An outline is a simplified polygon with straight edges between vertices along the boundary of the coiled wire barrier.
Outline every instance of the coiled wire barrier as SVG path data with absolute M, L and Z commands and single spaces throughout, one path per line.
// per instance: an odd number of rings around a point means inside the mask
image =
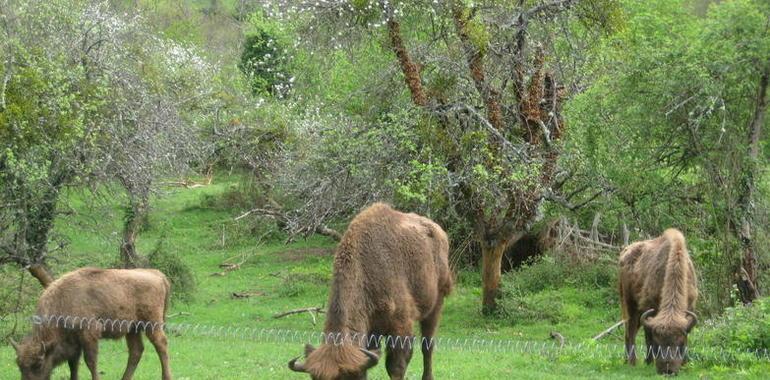
M 34 315 L 30 321 L 39 328 L 54 328 L 74 330 L 96 329 L 104 332 L 117 333 L 151 333 L 157 330 L 162 330 L 170 335 L 179 336 L 230 338 L 264 343 L 301 344 L 307 343 L 340 345 L 353 344 L 364 347 L 373 347 L 399 349 L 419 349 L 429 347 L 440 350 L 468 351 L 536 355 L 550 358 L 624 360 L 627 355 L 623 344 L 600 344 L 593 341 L 582 343 L 563 343 L 552 340 L 539 342 L 534 341 L 496 339 L 483 339 L 467 337 L 436 337 L 428 338 L 415 336 L 373 335 L 358 333 L 330 333 L 284 329 L 212 325 L 193 323 L 169 323 L 158 321 L 144 321 L 91 317 L 59 315 Z M 770 351 L 763 349 L 733 350 L 723 347 L 704 347 L 696 345 L 684 349 L 677 347 L 654 347 L 645 349 L 640 346 L 638 354 L 642 358 L 646 353 L 654 358 L 673 359 L 686 359 L 690 361 L 717 364 L 734 364 L 744 362 L 764 361 L 770 364 Z

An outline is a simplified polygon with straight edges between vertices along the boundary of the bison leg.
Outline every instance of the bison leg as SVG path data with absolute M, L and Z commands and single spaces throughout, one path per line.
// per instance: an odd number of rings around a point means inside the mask
M 627 358 L 629 365 L 636 365 L 636 355 L 635 344 L 636 336 L 638 332 L 639 324 L 639 319 L 637 315 L 633 314 L 629 314 L 629 318 L 626 322 L 625 341 L 625 345 Z
M 650 365 L 653 361 L 653 357 L 652 352 L 654 348 L 653 345 L 652 335 L 650 329 L 646 327 L 644 327 L 645 337 L 646 352 L 645 353 L 645 364 Z
M 395 332 L 386 343 L 387 347 L 386 364 L 386 368 L 391 380 L 401 380 L 405 379 L 406 369 L 412 356 L 412 342 L 410 339 L 413 335 L 411 327 L 405 327 L 400 329 L 396 329 Z
M 98 340 L 96 339 L 91 338 L 83 340 L 82 344 L 84 357 L 86 364 L 91 374 L 92 380 L 99 380 L 100 378 L 99 373 L 97 368 L 98 350 Z
M 169 362 L 167 350 L 167 339 L 165 334 L 162 330 L 158 329 L 159 330 L 151 330 L 147 331 L 147 335 L 149 339 L 155 348 L 160 360 L 162 369 L 162 380 L 172 380 L 171 372 L 169 366 Z
M 440 298 L 431 313 L 425 319 L 421 321 L 421 331 L 422 337 L 421 344 L 421 348 L 423 356 L 423 371 L 422 380 L 433 380 L 432 367 L 432 356 L 434 345 L 434 338 L 435 332 L 438 326 L 443 304 L 443 298 Z
M 70 368 L 70 380 L 78 380 L 78 369 L 81 355 L 81 351 L 79 347 L 76 354 L 76 355 L 68 360 L 69 370 Z
M 141 358 L 144 349 L 141 335 L 138 333 L 130 333 L 126 335 L 126 340 L 128 348 L 128 363 L 122 378 L 124 380 L 128 380 L 132 379 L 135 370 Z

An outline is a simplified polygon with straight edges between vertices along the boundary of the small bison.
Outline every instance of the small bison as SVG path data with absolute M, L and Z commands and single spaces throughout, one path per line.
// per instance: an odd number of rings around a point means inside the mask
M 625 248 L 619 258 L 620 268 L 619 286 L 623 316 L 626 321 L 625 345 L 629 364 L 636 365 L 635 340 L 640 324 L 644 326 L 647 349 L 645 361 L 648 365 L 654 358 L 658 374 L 676 374 L 687 358 L 687 335 L 697 323 L 697 316 L 692 312 L 698 295 L 696 275 L 693 264 L 688 254 L 684 237 L 681 232 L 675 229 L 668 229 L 658 238 L 634 243 Z
M 145 332 L 160 357 L 163 380 L 171 380 L 167 351 L 167 339 L 161 327 L 164 321 L 170 294 L 170 283 L 162 273 L 156 270 L 136 269 L 130 270 L 84 268 L 66 274 L 48 286 L 39 299 L 36 313 L 41 319 L 33 327 L 33 332 L 19 344 L 11 342 L 15 349 L 22 380 L 49 380 L 53 369 L 67 360 L 70 370 L 70 380 L 78 379 L 78 365 L 82 351 L 93 380 L 101 378 L 97 369 L 98 340 L 104 338 L 117 339 L 125 336 L 129 351 L 128 363 L 122 378 L 126 380 L 131 379 L 143 352 L 141 332 Z M 116 323 L 114 321 L 143 321 L 141 324 Z
M 423 338 L 421 346 L 424 360 L 423 380 L 432 379 L 432 340 L 438 325 L 444 299 L 452 290 L 453 281 L 448 262 L 448 237 L 441 227 L 429 219 L 412 213 L 402 213 L 383 203 L 375 203 L 355 217 L 342 238 L 336 251 L 328 311 L 324 330 L 327 337 L 342 337 L 332 342 L 328 340 L 316 349 L 309 345 L 305 346 L 305 363 L 298 363 L 296 358 L 289 362 L 289 368 L 294 371 L 307 373 L 315 380 L 352 379 L 366 379 L 366 371 L 377 364 L 379 357 L 379 341 L 354 338 L 389 336 L 395 339 L 386 340 L 387 355 L 386 368 L 391 379 L 403 379 L 412 354 L 411 341 L 407 337 L 411 337 L 414 322 L 419 321 Z

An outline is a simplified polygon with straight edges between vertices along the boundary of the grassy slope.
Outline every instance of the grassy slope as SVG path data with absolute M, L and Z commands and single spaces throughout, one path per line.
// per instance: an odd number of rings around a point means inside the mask
M 165 235 L 168 249 L 180 255 L 194 270 L 198 283 L 195 300 L 188 304 L 173 304 L 171 322 L 258 328 L 274 328 L 320 332 L 323 317 L 314 328 L 307 313 L 276 320 L 271 317 L 274 313 L 299 307 L 318 306 L 325 302 L 331 271 L 331 240 L 316 237 L 286 246 L 277 242 L 258 247 L 254 238 L 232 240 L 228 237 L 235 227 L 231 213 L 202 207 L 205 198 L 223 193 L 230 184 L 220 183 L 205 188 L 179 189 L 157 202 L 151 219 L 152 227 L 140 237 L 140 251 L 149 252 L 160 237 Z M 172 366 L 176 379 L 300 379 L 305 378 L 286 369 L 286 361 L 302 352 L 302 344 L 293 341 L 284 343 L 221 337 L 204 337 L 199 334 L 182 334 L 170 338 Z M 594 357 L 589 353 L 549 358 L 535 354 L 527 355 L 451 348 L 436 352 L 435 371 L 437 379 L 512 378 L 656 378 L 652 367 L 628 368 L 617 359 Z M 478 311 L 479 291 L 474 273 L 462 273 L 456 290 L 447 302 L 440 332 L 442 336 L 484 339 L 511 339 L 546 342 L 549 330 L 560 331 L 570 342 L 579 343 L 615 321 L 617 311 L 606 308 L 588 310 L 593 314 L 554 325 L 548 322 L 518 325 L 498 319 L 481 317 Z M 62 272 L 74 266 L 91 265 L 109 265 L 114 260 L 120 223 L 120 209 L 111 204 L 87 209 L 83 203 L 75 202 L 75 214 L 60 221 L 56 230 L 71 239 L 66 262 L 56 270 Z M 722 367 L 690 365 L 682 374 L 681 378 L 726 378 L 738 375 L 759 378 L 770 370 L 770 366 L 766 363 L 740 367 Z M 125 365 L 126 355 L 123 341 L 108 341 L 101 344 L 100 368 L 106 379 L 118 379 Z M 136 374 L 136 379 L 156 379 L 159 373 L 158 362 L 151 346 L 146 345 L 145 356 Z M 17 378 L 12 348 L 3 345 L 0 349 L 0 379 Z M 222 276 L 210 276 L 224 260 L 242 255 L 249 256 L 241 269 Z M 422 356 L 416 351 L 409 372 L 409 379 L 420 378 Z M 231 292 L 257 291 L 261 294 L 247 299 L 232 299 Z M 370 372 L 373 379 L 386 379 L 385 370 L 381 365 Z M 63 366 L 54 374 L 56 380 L 67 378 L 68 370 Z M 221 245 L 224 224 L 225 244 Z M 3 327 L 0 323 L 0 336 L 4 336 Z

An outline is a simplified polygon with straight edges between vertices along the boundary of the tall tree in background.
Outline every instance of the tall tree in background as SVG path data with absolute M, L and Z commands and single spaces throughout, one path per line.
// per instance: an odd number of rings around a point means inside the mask
M 704 239 L 714 250 L 700 250 L 696 259 L 704 270 L 720 273 L 713 281 L 720 306 L 730 301 L 731 285 L 737 285 L 741 301 L 748 304 L 758 297 L 762 278 L 761 265 L 767 265 L 767 230 L 761 219 L 767 214 L 765 160 L 763 130 L 766 126 L 768 73 L 770 50 L 770 4 L 760 1 L 702 2 L 701 15 L 691 13 L 686 1 L 659 0 L 629 5 L 628 28 L 605 40 L 597 55 L 597 72 L 603 73 L 591 87 L 572 102 L 569 113 L 578 124 L 574 130 L 583 153 L 597 175 L 608 178 L 618 190 L 619 209 L 633 216 L 636 227 L 649 233 L 666 225 L 680 226 L 692 239 Z M 670 30 L 661 35 L 658 30 Z
M 384 46 L 391 50 L 412 103 L 422 110 L 423 124 L 431 125 L 432 132 L 421 143 L 439 154 L 445 161 L 451 183 L 448 204 L 474 226 L 474 239 L 482 251 L 483 312 L 496 311 L 501 277 L 501 262 L 505 249 L 522 237 L 540 215 L 542 202 L 551 199 L 573 208 L 580 207 L 558 193 L 569 174 L 559 170 L 560 141 L 566 128 L 562 115 L 562 104 L 568 95 L 579 88 L 580 45 L 570 44 L 576 32 L 585 44 L 594 37 L 593 30 L 608 25 L 614 8 L 613 2 L 572 0 L 532 2 L 522 1 L 512 2 L 480 2 L 472 6 L 462 1 L 439 2 L 417 1 L 329 1 L 311 5 L 283 4 L 284 13 L 303 12 L 312 15 L 307 31 L 331 31 L 333 45 L 343 44 L 346 35 L 355 30 L 384 31 Z M 595 16 L 592 20 L 582 18 L 588 14 Z M 598 196 L 600 191 L 587 199 Z
M 190 140 L 196 137 L 196 122 L 205 117 L 204 102 L 211 90 L 206 80 L 211 70 L 202 59 L 185 48 L 152 35 L 134 18 L 113 16 L 105 4 L 92 5 L 60 1 L 3 1 L 0 5 L 3 12 L 3 50 L 9 53 L 4 69 L 0 111 L 0 262 L 16 264 L 27 269 L 46 287 L 54 278 L 46 264 L 51 244 L 62 248 L 65 242 L 55 240 L 52 231 L 59 210 L 62 191 L 71 186 L 87 187 L 96 190 L 98 186 L 117 179 L 128 195 L 130 205 L 119 252 L 126 266 L 134 266 L 138 260 L 134 245 L 141 223 L 147 212 L 154 180 L 189 159 Z

